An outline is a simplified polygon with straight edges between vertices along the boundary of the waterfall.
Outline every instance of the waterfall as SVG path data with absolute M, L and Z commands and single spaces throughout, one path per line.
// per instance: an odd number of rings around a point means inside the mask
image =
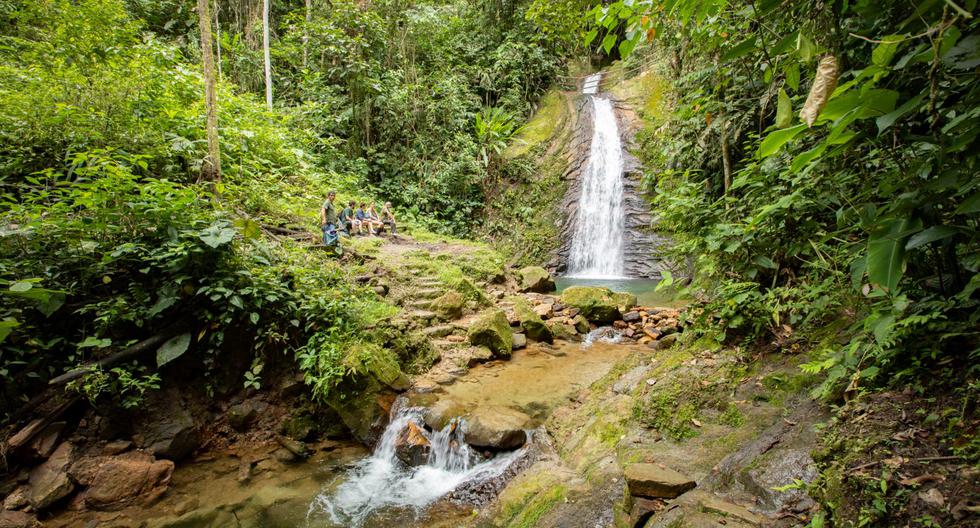
M 601 72 L 588 77 L 583 84 L 583 93 L 590 96 L 593 112 L 593 133 L 587 165 L 581 180 L 581 194 L 579 199 L 570 249 L 568 270 L 570 276 L 584 278 L 621 278 L 624 274 L 624 243 L 625 213 L 623 205 L 623 166 L 622 147 L 615 114 L 610 100 L 598 94 Z
M 450 423 L 440 431 L 424 431 L 423 408 L 405 408 L 398 411 L 385 430 L 372 455 L 358 462 L 344 477 L 344 481 L 331 493 L 322 493 L 312 501 L 307 515 L 308 521 L 325 514 L 331 522 L 339 526 L 356 527 L 366 526 L 372 515 L 384 509 L 397 508 L 409 508 L 419 512 L 434 501 L 466 483 L 483 481 L 501 475 L 513 461 L 523 454 L 525 448 L 484 460 L 464 442 L 462 423 Z M 404 464 L 396 455 L 397 442 L 401 433 L 412 422 L 419 427 L 431 445 L 426 465 L 414 467 Z

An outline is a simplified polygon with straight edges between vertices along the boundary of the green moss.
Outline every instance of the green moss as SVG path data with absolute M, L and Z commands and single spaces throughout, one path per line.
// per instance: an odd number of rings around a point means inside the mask
M 567 494 L 567 488 L 562 485 L 555 485 L 555 486 L 542 491 L 531 498 L 512 518 L 506 525 L 509 528 L 531 528 L 537 525 L 538 521 L 546 514 L 550 511 L 560 502 L 564 501 Z
M 745 423 L 745 416 L 741 413 L 735 404 L 730 404 L 725 411 L 719 418 L 719 422 L 734 427 L 739 427 Z
M 568 117 L 565 96 L 556 89 L 551 89 L 539 102 L 539 107 L 530 121 L 526 124 L 505 151 L 503 155 L 505 159 L 512 159 L 526 154 L 534 147 L 551 139 L 561 128 Z
M 471 344 L 486 346 L 498 357 L 509 357 L 512 349 L 512 332 L 507 318 L 502 310 L 492 309 L 484 312 L 472 322 L 468 331 L 468 338 Z
M 397 356 L 390 350 L 373 343 L 358 342 L 351 345 L 344 362 L 347 368 L 363 376 L 371 376 L 384 384 L 397 390 L 406 388 L 411 384 L 401 370 Z

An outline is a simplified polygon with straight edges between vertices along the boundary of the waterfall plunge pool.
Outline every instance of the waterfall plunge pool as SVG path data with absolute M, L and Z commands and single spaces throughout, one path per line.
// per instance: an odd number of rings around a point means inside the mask
M 616 292 L 624 292 L 633 294 L 637 296 L 637 303 L 641 306 L 651 306 L 676 308 L 684 306 L 686 301 L 675 300 L 671 288 L 658 292 L 654 290 L 661 280 L 654 279 L 618 278 L 595 278 L 563 276 L 554 278 L 558 295 L 566 289 L 573 286 L 589 286 L 604 287 Z

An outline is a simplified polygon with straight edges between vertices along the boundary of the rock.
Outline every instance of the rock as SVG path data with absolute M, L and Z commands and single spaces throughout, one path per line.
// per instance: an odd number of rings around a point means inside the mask
M 66 422 L 61 421 L 48 424 L 43 430 L 33 437 L 27 447 L 29 458 L 36 459 L 45 459 L 51 455 L 57 445 L 62 433 L 66 426 Z
M 671 334 L 664 336 L 658 340 L 653 342 L 654 348 L 660 350 L 669 348 L 675 345 L 677 341 L 677 334 Z
M 132 441 L 124 440 L 118 440 L 109 442 L 103 446 L 101 453 L 106 456 L 118 455 L 131 449 L 133 445 Z
M 639 312 L 634 311 L 630 311 L 623 314 L 622 320 L 628 323 L 633 323 L 641 321 L 641 316 Z
M 30 495 L 30 502 L 35 510 L 42 510 L 69 495 L 74 489 L 74 484 L 69 477 L 67 470 L 74 457 L 74 446 L 67 441 L 60 444 L 46 461 L 31 471 L 29 481 L 31 490 Z
M 443 320 L 449 320 L 456 319 L 462 316 L 462 310 L 466 303 L 465 298 L 459 293 L 454 291 L 450 291 L 430 302 L 430 309 L 435 313 L 437 317 Z
M 527 344 L 527 339 L 524 334 L 514 333 L 512 336 L 512 349 L 517 350 L 525 348 Z
M 621 313 L 635 306 L 636 300 L 634 295 L 623 293 L 615 293 L 606 288 L 583 286 L 575 286 L 564 290 L 561 296 L 561 303 L 579 310 L 582 315 L 591 322 L 600 323 L 611 323 L 621 318 Z
M 29 488 L 26 486 L 20 486 L 8 495 L 4 500 L 2 504 L 3 509 L 10 510 L 19 510 L 29 505 L 30 503 L 30 497 Z
M 917 497 L 926 504 L 935 508 L 942 508 L 945 504 L 945 498 L 939 490 L 935 488 L 931 488 L 931 489 L 917 493 Z
M 577 332 L 581 334 L 587 334 L 591 329 L 589 322 L 583 315 L 577 315 L 571 320 Z
M 816 466 L 807 449 L 774 448 L 753 463 L 754 468 L 741 472 L 739 479 L 748 491 L 758 497 L 759 506 L 768 511 L 790 511 L 801 512 L 809 509 L 816 504 L 803 489 L 775 490 L 793 483 L 797 480 L 810 483 L 819 475 Z
M 519 270 L 517 280 L 520 291 L 527 292 L 547 293 L 555 290 L 555 284 L 549 272 L 542 267 L 534 266 L 529 266 Z
M 419 426 L 410 421 L 400 433 L 395 442 L 395 454 L 398 459 L 410 466 L 421 466 L 427 463 L 431 449 L 431 444 Z
M 454 330 L 453 326 L 447 325 L 439 325 L 437 326 L 432 326 L 424 329 L 423 332 L 425 335 L 431 338 L 437 338 L 449 336 Z
M 629 511 L 630 525 L 635 527 L 644 526 L 644 523 L 655 513 L 664 509 L 665 505 L 663 501 L 658 499 L 649 499 L 641 497 L 630 497 L 630 506 Z
M 297 455 L 285 447 L 281 447 L 273 452 L 272 456 L 277 462 L 284 463 L 290 463 L 295 462 L 300 459 Z
M 661 467 L 657 464 L 641 463 L 627 465 L 624 471 L 625 477 L 630 494 L 634 496 L 650 498 L 674 498 L 695 487 L 696 483 L 689 477 L 671 469 Z
M 498 357 L 508 358 L 512 350 L 512 332 L 506 316 L 502 310 L 496 309 L 490 309 L 480 314 L 471 324 L 468 330 L 468 339 L 474 345 L 480 345 L 487 346 Z
M 553 304 L 549 303 L 544 303 L 534 306 L 532 309 L 535 313 L 543 319 L 547 319 L 553 317 L 554 313 L 553 308 Z
M 305 443 L 301 441 L 285 437 L 278 437 L 277 439 L 282 447 L 288 450 L 298 457 L 304 458 L 308 456 L 309 454 Z
M 739 520 L 752 526 L 762 526 L 767 519 L 750 511 L 746 508 L 720 499 L 716 497 L 707 496 L 701 500 L 701 509 L 706 512 L 715 514 Z
M 516 298 L 514 307 L 515 313 L 528 338 L 535 341 L 550 343 L 553 342 L 553 336 L 551 330 L 539 314 L 532 310 L 523 299 Z
M 43 526 L 37 521 L 35 516 L 26 512 L 16 511 L 0 511 L 0 528 L 31 528 Z
M 464 437 L 466 442 L 477 447 L 499 449 L 516 449 L 525 443 L 527 436 L 524 429 L 530 421 L 530 417 L 523 413 L 509 408 L 497 406 L 487 406 L 476 408 L 464 421 Z
M 578 336 L 577 328 L 570 324 L 564 323 L 558 320 L 550 320 L 546 323 L 554 338 L 566 340 L 575 340 Z
M 613 321 L 613 327 L 617 329 L 624 329 L 628 328 L 628 324 L 624 321 L 620 320 L 616 320 L 618 321 Z
M 201 439 L 198 426 L 190 412 L 183 406 L 181 396 L 175 391 L 169 391 L 161 394 L 146 406 L 147 409 L 154 409 L 154 412 L 142 415 L 136 420 L 134 442 L 137 446 L 148 450 L 156 456 L 178 461 L 191 454 L 200 444 Z
M 491 350 L 484 346 L 477 346 L 475 347 L 469 347 L 465 352 L 465 363 L 467 368 L 471 368 L 479 364 L 484 363 L 494 358 Z
M 431 428 L 438 431 L 443 429 L 454 420 L 465 415 L 467 411 L 466 407 L 457 401 L 449 398 L 443 398 L 427 408 L 424 414 L 425 423 Z
M 242 459 L 239 463 L 238 473 L 236 479 L 239 483 L 243 483 L 247 482 L 251 479 L 254 462 L 250 460 L 246 459 Z
M 302 413 L 294 415 L 283 421 L 280 427 L 280 432 L 284 435 L 290 438 L 301 441 L 306 441 L 314 438 L 317 430 L 317 423 L 310 414 Z
M 644 364 L 633 368 L 617 380 L 611 389 L 618 394 L 628 394 L 634 390 L 646 376 L 652 367 L 648 364 Z
M 298 396 L 304 392 L 305 392 L 306 388 L 304 377 L 302 373 L 298 373 L 297 375 L 285 377 L 280 383 L 278 388 L 281 399 L 289 399 Z
M 383 297 L 387 295 L 389 291 L 389 287 L 385 284 L 379 284 L 372 287 L 372 290 L 379 296 Z
M 227 412 L 227 418 L 231 427 L 239 431 L 245 430 L 257 417 L 262 412 L 268 409 L 268 404 L 251 400 L 249 400 L 230 407 Z
M 131 451 L 121 455 L 85 457 L 80 459 L 71 466 L 70 475 L 80 484 L 86 487 L 79 497 L 86 508 L 98 510 L 107 510 L 118 509 L 128 502 L 139 497 L 150 498 L 157 496 L 165 490 L 169 484 L 174 468 L 173 460 L 158 460 L 145 452 Z

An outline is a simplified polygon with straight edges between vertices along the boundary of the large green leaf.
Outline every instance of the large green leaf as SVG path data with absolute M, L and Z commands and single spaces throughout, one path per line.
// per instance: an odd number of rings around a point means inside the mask
M 926 93 L 922 93 L 917 96 L 905 102 L 902 106 L 897 109 L 880 116 L 876 119 L 876 123 L 879 130 L 879 134 L 893 125 L 897 121 L 905 115 L 914 110 L 918 110 L 919 106 L 926 97 Z
M 223 227 L 219 225 L 212 225 L 206 229 L 199 235 L 199 239 L 203 241 L 207 245 L 213 248 L 217 248 L 230 242 L 234 237 L 236 233 L 236 229 L 229 227 Z
M 764 158 L 770 156 L 775 153 L 784 145 L 793 139 L 807 128 L 806 124 L 801 124 L 796 126 L 775 131 L 770 133 L 766 137 L 761 143 L 757 154 L 759 158 Z
M 882 223 L 880 228 L 871 234 L 868 241 L 867 260 L 867 272 L 871 283 L 876 284 L 887 291 L 894 291 L 904 271 L 906 250 L 905 252 L 905 244 L 912 223 L 906 218 L 900 219 L 891 219 Z
M 879 43 L 872 52 L 872 63 L 876 65 L 887 66 L 891 61 L 904 39 L 904 35 L 890 35 L 881 38 Z
M 905 247 L 908 250 L 914 249 L 932 242 L 948 238 L 956 234 L 959 230 L 955 228 L 947 226 L 933 226 L 922 231 L 910 237 Z
M 788 95 L 784 89 L 780 89 L 778 95 L 777 111 L 775 121 L 775 126 L 778 128 L 785 128 L 791 125 L 793 116 L 792 111 L 792 103 Z
M 170 362 L 184 354 L 189 347 L 191 337 L 191 333 L 184 333 L 171 338 L 160 346 L 156 355 L 157 366 L 160 367 Z

